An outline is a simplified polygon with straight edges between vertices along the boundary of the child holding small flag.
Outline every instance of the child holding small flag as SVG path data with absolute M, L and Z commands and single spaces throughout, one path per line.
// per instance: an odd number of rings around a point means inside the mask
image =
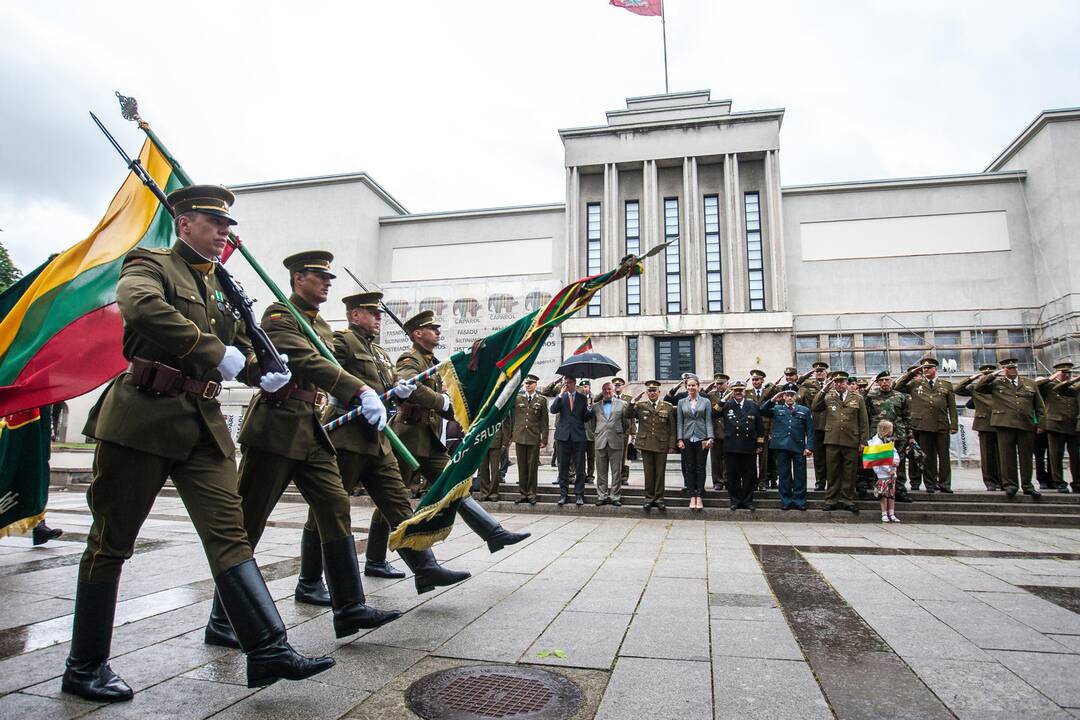
M 875 493 L 880 501 L 882 522 L 900 522 L 895 513 L 895 491 L 897 470 L 899 463 L 899 456 L 893 444 L 893 423 L 883 419 L 877 424 L 877 435 L 870 439 L 863 451 L 863 467 L 874 471 L 876 478 Z

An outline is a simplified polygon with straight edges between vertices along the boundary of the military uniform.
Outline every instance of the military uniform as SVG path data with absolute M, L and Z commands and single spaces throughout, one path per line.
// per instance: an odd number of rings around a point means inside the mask
M 1018 377 L 1014 380 L 994 374 L 987 374 L 977 379 L 973 385 L 973 390 L 990 396 L 992 403 L 991 424 L 997 434 L 999 465 L 1002 475 L 1002 484 L 1010 498 L 1017 493 L 1018 484 L 1026 494 L 1039 495 L 1032 483 L 1032 464 L 1035 432 L 1045 414 L 1045 405 L 1034 380 Z M 1015 361 L 1010 359 L 1003 362 L 1003 368 L 1011 363 L 1015 368 Z
M 815 476 L 815 490 L 824 490 L 827 485 L 827 464 L 825 456 L 825 425 L 824 414 L 820 411 L 813 411 L 813 401 L 817 394 L 821 391 L 822 385 L 816 378 L 810 377 L 801 382 L 796 401 L 797 403 L 811 408 L 814 427 L 813 465 Z M 828 364 L 820 361 L 812 364 L 815 370 L 828 370 Z
M 907 395 L 894 389 L 886 393 L 874 386 L 866 395 L 867 410 L 871 433 L 876 434 L 877 423 L 884 419 L 893 423 L 894 432 L 893 439 L 894 447 L 900 458 L 896 476 L 896 494 L 897 498 L 907 494 L 906 481 L 906 462 L 905 451 L 910 424 L 910 402 Z
M 631 424 L 624 437 L 622 474 L 621 476 L 623 486 L 628 485 L 630 468 L 629 461 L 628 446 L 631 438 L 635 432 L 635 427 L 632 421 Z M 628 406 L 633 405 L 633 398 L 629 394 L 618 391 L 622 386 L 616 388 L 613 396 L 621 400 Z M 624 387 L 625 382 L 618 378 L 612 380 L 613 384 L 618 379 Z
M 676 411 L 672 405 L 658 398 L 654 401 L 646 398 L 630 405 L 628 409 L 628 416 L 637 422 L 636 446 L 641 454 L 643 466 L 645 507 L 653 505 L 663 508 L 667 457 L 669 450 L 674 447 L 676 439 Z
M 547 443 L 549 428 L 549 415 L 547 403 L 541 395 L 534 391 L 531 396 L 524 392 L 517 394 L 512 411 L 512 427 L 511 438 L 515 445 L 515 452 L 518 469 L 518 479 L 521 496 L 531 504 L 535 504 L 537 497 L 537 480 L 540 448 Z
M 713 489 L 722 490 L 726 486 L 725 471 L 724 446 L 724 435 L 725 431 L 723 415 L 721 412 L 726 386 L 729 376 L 723 373 L 715 373 L 714 378 L 714 385 L 718 385 L 717 388 L 705 394 L 710 401 L 712 410 L 714 442 L 710 450 L 710 471 Z
M 973 392 L 972 385 L 979 375 L 963 379 L 955 388 L 955 395 L 971 398 L 971 403 L 974 407 L 973 430 L 978 433 L 980 449 L 980 467 L 982 479 L 987 490 L 1002 490 L 997 444 L 997 436 L 991 424 L 992 400 L 987 394 Z M 993 373 L 994 365 L 980 367 L 982 374 Z
M 759 406 L 749 397 L 744 396 L 742 403 L 730 398 L 720 409 L 725 418 L 725 444 L 727 479 L 727 485 L 731 510 L 740 508 L 753 509 L 753 494 L 757 476 L 755 472 L 755 457 L 765 453 L 764 421 Z M 731 387 L 736 388 L 744 387 L 741 382 L 737 382 Z
M 854 503 L 854 490 L 855 470 L 861 459 L 861 448 L 870 437 L 869 421 L 864 400 L 860 394 L 849 388 L 843 397 L 835 390 L 831 389 L 825 392 L 818 393 L 814 400 L 814 408 L 824 416 L 826 459 L 828 466 L 828 482 L 825 508 L 830 509 L 842 506 L 857 512 L 857 507 Z
M 908 371 L 897 380 L 895 389 L 910 396 L 911 425 L 920 446 L 925 453 L 924 482 L 927 492 L 939 491 L 951 494 L 950 434 L 958 431 L 958 420 L 954 389 L 948 381 L 936 377 L 932 383 L 922 376 L 915 376 L 915 371 Z M 937 365 L 937 361 L 932 358 L 923 358 L 920 362 L 920 368 Z
M 775 458 L 769 448 L 769 439 L 771 435 L 772 423 L 772 418 L 763 416 L 765 445 L 764 451 L 756 456 L 756 485 L 759 490 L 777 487 L 778 473 Z M 779 390 L 774 385 L 774 383 L 763 383 L 761 388 L 756 388 L 751 385 L 747 387 L 745 397 L 753 401 L 759 408 Z M 765 372 L 758 370 L 752 370 L 750 376 L 765 378 Z
M 1076 430 L 1076 420 L 1078 416 L 1078 403 L 1077 396 L 1080 391 L 1080 380 L 1062 381 L 1051 379 L 1042 379 L 1037 384 L 1046 405 L 1046 414 L 1041 427 L 1048 436 L 1049 460 L 1050 470 L 1053 483 L 1060 491 L 1065 491 L 1067 487 L 1064 475 L 1064 455 L 1068 451 L 1071 474 L 1072 491 L 1080 491 L 1080 435 Z M 1062 362 L 1055 365 L 1054 369 L 1068 372 L 1072 367 L 1072 363 Z
M 499 487 L 503 454 L 509 447 L 511 442 L 512 423 L 510 418 L 505 418 L 490 442 L 489 448 L 484 461 L 479 467 L 480 495 L 482 500 L 499 501 Z

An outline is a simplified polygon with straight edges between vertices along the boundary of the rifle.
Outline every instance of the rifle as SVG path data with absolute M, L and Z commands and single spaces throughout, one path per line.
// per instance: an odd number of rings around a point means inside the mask
M 404 324 L 396 314 L 381 300 L 379 302 L 380 307 L 399 327 L 403 332 L 405 331 Z M 370 292 L 369 288 L 362 282 L 346 267 L 343 268 L 364 292 Z
M 280 355 L 267 334 L 256 320 L 252 308 L 254 302 L 245 292 L 241 286 L 225 268 L 218 258 L 214 258 L 214 271 L 225 295 L 240 314 L 258 361 L 261 373 L 287 373 L 287 366 L 282 362 Z M 175 212 L 162 189 L 143 167 L 138 159 L 132 159 L 119 144 L 94 113 L 90 112 L 92 119 L 124 160 L 128 167 L 155 196 L 171 216 L 175 217 Z

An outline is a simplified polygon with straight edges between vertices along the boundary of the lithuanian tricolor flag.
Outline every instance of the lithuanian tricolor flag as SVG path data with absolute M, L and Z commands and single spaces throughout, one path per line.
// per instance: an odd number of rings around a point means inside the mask
M 572 355 L 578 355 L 583 354 L 587 352 L 591 352 L 593 348 L 592 339 L 590 335 L 573 351 Z
M 174 236 L 171 216 L 133 173 L 129 173 L 101 221 L 87 238 L 51 259 L 0 295 L 0 416 L 50 404 L 86 393 L 120 373 L 126 365 L 121 353 L 122 321 L 115 301 L 115 289 L 124 255 L 135 247 L 169 247 Z M 138 156 L 144 168 L 167 193 L 182 186 L 165 158 L 148 139 Z
M 390 536 L 390 548 L 426 549 L 451 533 L 458 506 L 471 492 L 472 476 L 485 458 L 491 441 L 498 433 L 512 405 L 512 401 L 524 377 L 531 368 L 551 331 L 562 322 L 587 305 L 595 293 L 607 284 L 631 275 L 640 275 L 643 271 L 642 259 L 632 255 L 625 257 L 618 267 L 606 273 L 585 278 L 566 286 L 541 310 L 535 311 L 478 342 L 470 350 L 454 353 L 439 371 L 452 404 L 455 418 L 462 425 L 465 435 L 444 470 L 421 500 L 413 516 L 398 526 Z
M 863 468 L 893 465 L 895 456 L 895 448 L 892 442 L 864 446 L 862 457 Z

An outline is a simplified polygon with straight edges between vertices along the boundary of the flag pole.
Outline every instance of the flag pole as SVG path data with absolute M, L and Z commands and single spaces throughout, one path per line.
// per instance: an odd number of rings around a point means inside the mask
M 666 20 L 663 0 L 660 0 L 660 4 L 662 25 L 663 47 L 664 67 L 665 89 L 665 94 L 669 94 L 668 71 L 667 51 L 666 38 Z

